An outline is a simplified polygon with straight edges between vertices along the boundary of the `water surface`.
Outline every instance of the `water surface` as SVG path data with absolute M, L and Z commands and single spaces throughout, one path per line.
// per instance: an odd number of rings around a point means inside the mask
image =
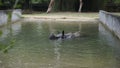
M 17 23 L 1 28 L 0 29 L 3 32 L 0 38 L 0 51 L 1 49 L 0 56 L 0 68 L 120 68 L 120 49 L 119 51 L 120 45 L 120 41 L 106 29 L 102 25 L 97 22 L 54 22 L 50 21 L 52 22 L 21 22 Z M 63 29 L 65 32 L 66 33 L 80 31 L 83 36 L 78 38 L 63 40 L 55 40 L 53 41 L 48 38 L 50 33 L 54 32 L 55 33 L 61 32 Z M 12 44 L 13 46 L 9 48 L 8 48 L 6 52 L 2 51 L 7 47 L 11 45 Z

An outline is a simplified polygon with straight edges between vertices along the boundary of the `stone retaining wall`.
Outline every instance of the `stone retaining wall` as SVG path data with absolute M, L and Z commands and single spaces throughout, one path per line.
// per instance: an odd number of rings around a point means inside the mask
M 11 11 L 13 10 L 9 11 L 5 10 L 0 10 L 0 26 L 7 24 L 8 20 L 8 18 L 9 14 L 8 16 L 9 12 L 13 11 L 12 12 L 11 22 L 14 22 L 21 19 L 22 12 L 21 9 L 14 9 L 16 10 Z
M 115 15 L 111 13 L 101 10 L 99 12 L 99 18 L 101 22 L 105 25 L 118 37 L 119 37 L 120 40 L 120 16 Z
M 8 20 L 8 18 L 7 13 L 3 10 L 1 10 L 0 13 L 0 26 L 6 24 Z
M 22 12 L 21 9 L 17 9 L 12 12 L 12 16 L 11 21 L 13 22 L 17 21 L 21 19 Z

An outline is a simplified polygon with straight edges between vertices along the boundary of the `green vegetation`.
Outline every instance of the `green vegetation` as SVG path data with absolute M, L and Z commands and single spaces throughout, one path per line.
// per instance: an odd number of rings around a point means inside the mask
M 37 4 L 44 3 L 48 3 L 50 1 L 48 0 L 18 0 L 18 2 L 16 6 L 15 7 L 14 6 L 16 2 L 16 0 L 0 0 L 0 9 L 12 9 L 13 7 L 15 8 L 25 9 L 28 8 L 30 9 L 32 4 Z
M 84 4 L 82 11 L 98 11 L 100 9 L 104 9 L 108 10 L 112 8 L 114 8 L 113 9 L 110 11 L 114 11 L 113 10 L 115 8 L 112 7 L 116 7 L 120 6 L 120 0 L 83 0 Z M 25 10 L 41 11 L 46 11 L 48 7 L 50 0 L 18 0 L 18 2 L 16 6 L 16 7 L 13 8 L 19 8 Z M 55 0 L 55 4 L 54 11 L 78 11 L 79 4 L 79 0 Z M 16 0 L 0 0 L 0 9 L 12 9 L 15 4 Z M 116 11 L 119 11 L 119 9 L 118 7 Z M 111 5 L 110 7 L 106 7 L 109 5 Z
M 115 0 L 113 1 L 117 4 L 120 4 L 120 0 Z
M 0 37 L 2 35 L 2 31 L 0 29 Z
M 49 0 L 31 0 L 32 3 L 35 4 L 47 2 L 49 2 Z
M 10 12 L 8 12 L 8 22 L 11 22 L 12 13 Z
M 12 40 L 11 40 L 8 46 L 4 47 L 3 47 L 2 51 L 5 53 L 9 51 L 8 50 L 14 46 L 14 43 L 17 41 L 14 39 Z
M 15 39 L 10 36 L 11 37 L 8 41 L 8 43 L 2 43 L 4 42 L 0 41 L 0 51 L 4 52 L 4 53 L 8 52 L 8 50 L 12 48 L 14 45 L 16 41 L 16 39 Z M 0 32 L 0 37 L 1 37 L 3 33 L 1 29 Z M 10 15 L 11 15 L 11 14 L 10 13 Z
M 7 42 L 9 43 L 4 43 L 0 41 L 0 51 L 4 52 L 4 53 L 8 52 L 9 49 L 13 47 L 16 41 L 16 39 L 11 39 Z M 0 31 L 0 37 L 2 35 L 2 31 Z

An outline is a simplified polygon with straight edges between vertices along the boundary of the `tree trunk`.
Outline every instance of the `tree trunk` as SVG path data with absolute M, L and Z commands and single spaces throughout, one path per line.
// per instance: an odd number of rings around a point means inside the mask
M 74 10 L 75 9 L 74 5 L 75 1 L 72 0 L 68 1 L 68 5 L 67 3 L 66 5 L 67 1 L 62 0 L 58 1 L 60 0 L 57 0 L 58 3 L 57 4 L 59 3 L 61 5 L 57 6 L 56 6 L 58 10 L 62 11 L 61 10 L 63 11 L 68 10 Z M 55 0 L 50 0 L 49 7 L 48 5 L 47 13 L 52 12 L 50 11 L 54 8 L 53 7 Z M 81 11 L 83 5 L 83 1 L 81 0 L 79 0 L 80 3 L 78 12 L 82 12 Z M 55 7 L 55 9 L 56 9 L 56 8 Z
M 54 4 L 54 0 L 50 0 L 49 7 L 48 5 L 47 13 L 51 12 L 52 8 Z
M 78 12 L 81 12 L 83 4 L 82 0 L 80 0 L 80 4 Z

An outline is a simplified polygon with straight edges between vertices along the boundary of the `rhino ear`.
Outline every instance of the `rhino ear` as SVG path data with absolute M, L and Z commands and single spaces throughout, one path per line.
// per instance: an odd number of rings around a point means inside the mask
M 64 34 L 64 30 L 63 29 L 62 34 Z

